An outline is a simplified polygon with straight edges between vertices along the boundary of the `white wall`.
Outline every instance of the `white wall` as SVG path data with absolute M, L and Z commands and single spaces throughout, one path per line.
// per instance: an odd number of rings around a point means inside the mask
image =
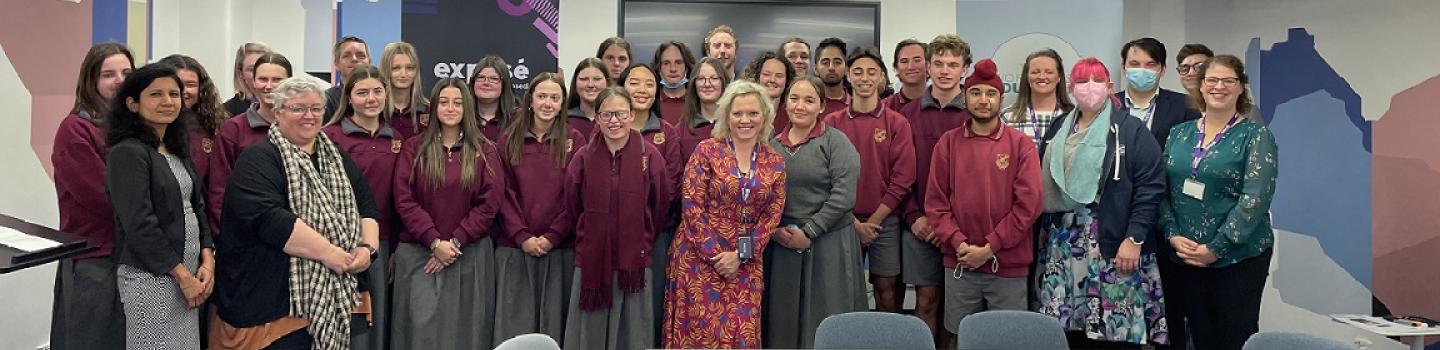
M 619 15 L 619 1 L 615 0 L 565 1 L 560 7 L 560 24 L 559 66 L 569 72 L 579 60 L 592 56 L 601 41 L 617 34 Z M 894 44 L 906 38 L 927 41 L 937 35 L 955 32 L 955 2 L 947 0 L 888 0 L 881 3 L 880 51 L 888 55 L 892 50 Z M 853 2 L 878 2 L 849 0 Z
M 153 46 L 156 60 L 174 53 L 183 53 L 198 60 L 211 75 L 224 100 L 233 95 L 232 74 L 235 50 L 243 43 L 256 41 L 263 42 L 289 59 L 297 73 L 310 70 L 325 71 L 330 67 L 330 40 L 328 34 L 333 23 L 328 20 L 318 21 L 311 18 L 329 19 L 334 4 L 327 0 L 151 0 L 153 4 Z M 322 44 L 308 47 L 307 42 L 321 39 Z M 307 61 L 307 57 L 315 56 L 319 54 L 316 62 Z M 320 39 L 313 38 L 318 30 Z

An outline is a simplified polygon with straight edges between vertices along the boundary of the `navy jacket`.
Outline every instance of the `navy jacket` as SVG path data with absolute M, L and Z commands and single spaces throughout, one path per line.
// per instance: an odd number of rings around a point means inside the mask
M 1108 259 L 1116 255 L 1119 245 L 1126 239 L 1131 237 L 1142 242 L 1142 254 L 1154 253 L 1158 244 L 1166 244 L 1156 232 L 1159 202 L 1166 189 L 1162 159 L 1162 150 L 1140 119 L 1133 117 L 1121 106 L 1114 106 L 1111 110 L 1111 122 L 1099 187 L 1100 195 L 1097 202 L 1087 206 L 1095 212 L 1100 224 L 1099 245 L 1102 255 Z M 1063 213 L 1045 213 L 1035 223 L 1039 229 L 1049 232 L 1052 226 L 1058 223 Z M 1054 120 L 1045 136 L 1045 140 L 1052 140 L 1069 114 Z M 1042 159 L 1049 146 L 1048 141 L 1038 146 Z M 1063 139 L 1054 146 L 1063 148 Z
M 1173 91 L 1161 88 L 1156 96 L 1152 99 L 1152 103 L 1157 103 L 1150 129 L 1159 145 L 1163 147 L 1167 141 L 1171 128 L 1176 125 L 1191 120 L 1197 119 L 1201 116 L 1199 111 L 1190 107 L 1187 95 Z M 1113 94 L 1119 101 L 1125 101 L 1125 91 Z M 1144 127 L 1143 121 L 1140 126 Z

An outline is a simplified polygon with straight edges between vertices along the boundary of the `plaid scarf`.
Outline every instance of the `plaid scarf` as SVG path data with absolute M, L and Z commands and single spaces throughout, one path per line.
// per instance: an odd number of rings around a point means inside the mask
M 288 195 L 292 211 L 301 219 L 332 243 L 342 248 L 356 246 L 360 240 L 359 214 L 355 198 L 338 149 L 323 133 L 317 133 L 314 156 L 319 160 L 313 164 L 309 156 L 299 147 L 282 137 L 279 127 L 269 129 L 269 140 L 279 148 L 288 184 Z M 356 278 L 350 274 L 335 273 L 317 261 L 291 256 L 289 282 L 290 315 L 309 319 L 308 330 L 314 340 L 315 350 L 340 350 L 349 348 L 350 312 L 358 303 Z

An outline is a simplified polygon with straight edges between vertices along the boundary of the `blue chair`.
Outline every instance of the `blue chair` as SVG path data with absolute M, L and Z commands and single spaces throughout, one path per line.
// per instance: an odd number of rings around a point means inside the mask
M 817 327 L 814 345 L 816 349 L 935 349 L 935 345 L 928 327 L 918 318 L 908 315 L 878 312 L 853 312 L 826 317 Z
M 1251 336 L 1243 346 L 1243 350 L 1262 350 L 1297 349 L 1320 350 L 1357 350 L 1356 346 L 1333 340 L 1302 333 L 1290 332 L 1261 332 Z
M 1056 318 L 1046 315 L 1027 311 L 1005 310 L 992 310 L 969 315 L 960 321 L 957 334 L 957 348 L 962 350 L 971 349 L 997 350 L 1070 349 L 1062 327 Z
M 545 334 L 532 333 L 528 334 L 520 335 L 505 341 L 498 345 L 494 350 L 562 350 L 557 342 Z

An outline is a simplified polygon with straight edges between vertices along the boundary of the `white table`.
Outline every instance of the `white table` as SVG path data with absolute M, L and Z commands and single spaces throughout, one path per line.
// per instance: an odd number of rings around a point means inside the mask
M 1411 350 L 1425 350 L 1425 336 L 1440 336 L 1440 327 L 1432 327 L 1428 329 L 1405 328 L 1401 327 L 1392 328 L 1388 327 L 1375 327 L 1355 324 L 1350 321 L 1341 320 L 1341 318 L 1354 315 L 1331 315 L 1332 319 L 1340 323 L 1383 336 L 1404 338 L 1409 341 Z

